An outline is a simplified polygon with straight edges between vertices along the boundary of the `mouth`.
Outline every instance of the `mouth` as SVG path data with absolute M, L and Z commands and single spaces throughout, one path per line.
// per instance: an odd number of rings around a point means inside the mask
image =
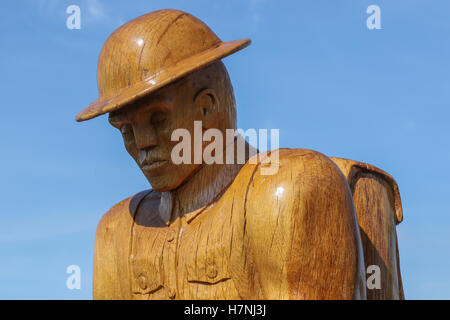
M 154 161 L 141 167 L 142 170 L 147 171 L 153 171 L 160 168 L 166 164 L 167 162 L 167 160 L 158 160 Z

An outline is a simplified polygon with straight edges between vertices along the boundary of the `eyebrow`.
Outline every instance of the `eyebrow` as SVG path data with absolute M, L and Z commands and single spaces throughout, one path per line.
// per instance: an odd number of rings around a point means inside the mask
M 146 114 L 148 113 L 161 112 L 170 111 L 170 108 L 167 103 L 164 103 L 164 98 L 156 96 L 155 100 L 151 99 L 157 102 L 150 107 L 141 104 L 142 102 L 135 103 L 135 105 L 131 104 L 123 109 L 114 111 L 109 114 L 109 122 L 113 125 L 117 125 L 127 120 L 126 113 L 126 109 L 131 108 L 140 108 L 144 109 L 140 113 Z
M 126 120 L 126 118 L 124 114 L 120 113 L 110 113 L 108 118 L 109 122 L 113 125 L 117 125 Z

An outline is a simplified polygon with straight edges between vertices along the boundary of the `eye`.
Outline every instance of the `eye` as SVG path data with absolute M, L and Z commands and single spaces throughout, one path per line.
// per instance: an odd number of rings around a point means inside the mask
M 114 117 L 110 115 L 108 119 L 110 124 L 114 127 L 120 129 L 122 124 L 122 121 L 116 117 Z
M 125 142 L 125 143 L 129 143 L 133 140 L 134 136 L 134 133 L 132 128 L 130 124 L 125 124 L 120 127 L 120 129 L 121 133 Z
M 151 118 L 151 123 L 155 126 L 161 126 L 165 124 L 167 119 L 167 114 L 164 112 L 157 112 L 153 114 Z

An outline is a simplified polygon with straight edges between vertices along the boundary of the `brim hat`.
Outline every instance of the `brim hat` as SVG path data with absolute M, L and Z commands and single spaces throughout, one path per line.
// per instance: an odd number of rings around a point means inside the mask
M 193 16 L 182 11 L 166 9 L 149 13 L 139 17 L 121 26 L 108 37 L 100 53 L 97 70 L 97 77 L 99 97 L 76 116 L 76 121 L 83 121 L 117 110 L 142 97 L 216 61 L 244 48 L 250 44 L 250 39 L 245 39 L 222 42 L 206 24 Z

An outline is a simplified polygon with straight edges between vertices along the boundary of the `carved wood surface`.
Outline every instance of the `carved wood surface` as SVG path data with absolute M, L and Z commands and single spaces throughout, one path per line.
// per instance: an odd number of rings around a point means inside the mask
M 108 112 L 110 124 L 121 131 L 126 149 L 136 162 L 154 189 L 141 192 L 115 205 L 102 217 L 96 232 L 94 260 L 94 299 L 403 299 L 396 231 L 396 224 L 402 220 L 401 202 L 397 184 L 388 174 L 373 166 L 349 160 L 328 157 L 318 152 L 301 149 L 279 149 L 278 172 L 272 176 L 262 174 L 267 154 L 259 154 L 255 163 L 248 160 L 253 149 L 247 144 L 243 162 L 236 161 L 238 157 L 234 148 L 234 164 L 174 163 L 170 154 L 176 143 L 170 138 L 175 129 L 183 128 L 195 138 L 195 122 L 201 122 L 200 133 L 213 128 L 222 133 L 227 129 L 236 129 L 236 114 L 233 90 L 227 71 L 220 59 L 249 45 L 250 39 L 223 42 L 202 22 L 189 14 L 175 10 L 160 10 L 134 19 L 113 32 L 103 47 L 98 64 L 99 98 L 78 114 L 77 121 L 83 121 Z M 381 270 L 381 290 L 366 290 L 366 267 L 377 264 Z M 226 153 L 236 146 L 228 143 L 219 149 Z M 208 144 L 204 141 L 199 141 L 200 151 Z M 192 151 L 198 146 L 192 141 Z
M 93 102 L 76 116 L 76 121 L 84 121 L 118 109 L 165 86 L 182 77 L 246 47 L 250 44 L 250 39 L 244 39 L 222 42 L 206 24 L 189 14 L 178 10 L 167 9 L 152 12 L 141 16 L 123 25 L 110 35 L 102 49 L 99 59 L 97 81 L 98 79 L 99 98 Z
M 367 299 L 404 299 L 399 260 L 399 253 L 396 226 L 403 218 L 400 195 L 397 184 L 391 176 L 382 170 L 371 165 L 340 158 L 331 158 L 341 169 L 346 176 L 351 188 L 359 225 L 364 252 L 365 266 L 375 265 L 380 267 L 381 273 L 381 289 L 367 290 Z
M 340 299 L 365 298 L 365 280 L 362 250 L 350 188 L 341 172 L 330 159 L 317 152 L 298 149 L 280 149 L 280 169 L 278 175 L 264 176 L 259 174 L 259 165 L 245 164 L 231 185 L 218 200 L 199 210 L 179 216 L 172 221 L 163 221 L 159 215 L 161 196 L 152 191 L 141 193 L 118 204 L 105 215 L 99 225 L 96 237 L 94 283 L 94 298 L 99 299 Z M 145 207 L 145 211 L 137 214 L 139 206 Z

